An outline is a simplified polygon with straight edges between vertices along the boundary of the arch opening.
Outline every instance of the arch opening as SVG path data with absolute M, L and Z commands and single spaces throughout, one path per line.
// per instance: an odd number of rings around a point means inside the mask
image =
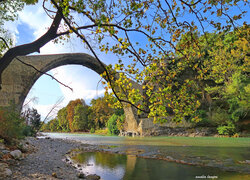
M 27 95 L 31 88 L 37 80 L 42 74 L 28 66 L 26 66 L 20 62 L 14 60 L 5 70 L 2 75 L 2 88 L 0 92 L 0 106 L 8 106 L 10 101 L 13 99 L 16 105 L 20 112 L 21 108 Z M 94 71 L 98 74 L 103 74 L 106 65 L 104 63 L 100 64 L 95 58 L 87 54 L 83 53 L 70 53 L 68 54 L 42 55 L 24 56 L 18 57 L 24 62 L 32 65 L 42 72 L 46 72 L 57 67 L 65 65 L 81 65 L 90 69 Z M 126 132 L 128 130 L 133 131 L 138 131 L 138 117 L 134 109 L 130 106 L 124 106 L 125 118 L 125 124 L 127 124 Z

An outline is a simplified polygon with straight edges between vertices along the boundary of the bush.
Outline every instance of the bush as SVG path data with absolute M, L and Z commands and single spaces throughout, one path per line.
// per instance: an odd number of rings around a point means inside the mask
M 95 133 L 95 129 L 93 128 L 91 128 L 90 131 L 90 133 Z
M 230 121 L 228 121 L 227 124 L 228 125 L 220 126 L 217 128 L 219 134 L 222 135 L 231 135 L 235 134 L 236 129 L 234 124 Z
M 213 113 L 212 116 L 212 122 L 216 125 L 222 125 L 227 124 L 228 121 L 231 121 L 230 116 L 227 112 L 227 111 L 218 107 L 217 108 Z
M 15 106 L 13 104 L 12 106 L 0 109 L 0 138 L 2 138 L 6 140 L 9 144 L 13 139 L 19 139 L 23 137 L 24 128 L 25 126 L 24 119 L 20 117 L 20 115 L 16 110 Z
M 119 122 L 118 125 L 119 123 L 119 128 L 123 127 L 121 125 L 124 120 L 124 115 L 120 116 L 119 116 L 115 114 L 113 114 L 110 119 L 109 119 L 107 123 L 108 133 L 111 135 L 117 135 L 121 132 L 120 131 L 118 128 L 117 122 Z
M 197 113 L 198 116 L 201 120 L 194 125 L 197 127 L 210 127 L 215 126 L 215 123 L 210 119 L 209 118 L 207 114 L 207 111 L 200 109 L 202 110 L 198 110 Z
M 23 135 L 26 136 L 35 136 L 36 132 L 37 131 L 33 130 L 35 129 L 30 126 L 25 126 L 23 129 Z

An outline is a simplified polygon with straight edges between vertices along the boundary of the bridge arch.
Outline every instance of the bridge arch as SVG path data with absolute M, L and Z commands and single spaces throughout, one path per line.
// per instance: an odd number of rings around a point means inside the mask
M 13 99 L 16 105 L 18 109 L 21 111 L 22 106 L 27 95 L 31 88 L 37 80 L 42 74 L 34 69 L 20 62 L 15 59 L 11 63 L 4 71 L 2 75 L 2 88 L 0 91 L 0 106 L 8 106 Z M 40 71 L 45 72 L 60 66 L 67 65 L 81 65 L 90 69 L 94 71 L 99 74 L 103 74 L 105 65 L 103 62 L 103 66 L 93 57 L 87 54 L 83 53 L 70 53 L 66 54 L 44 55 L 21 56 L 17 57 L 24 62 L 33 66 Z M 125 118 L 125 131 L 131 131 L 136 132 L 138 127 L 138 119 L 136 111 L 132 107 L 128 106 L 124 106 Z

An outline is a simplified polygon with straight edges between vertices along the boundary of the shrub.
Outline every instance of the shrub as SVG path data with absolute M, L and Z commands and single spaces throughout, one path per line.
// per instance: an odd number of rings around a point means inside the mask
M 90 129 L 90 133 L 95 133 L 95 129 L 93 127 Z
M 221 126 L 220 125 L 217 129 L 219 134 L 222 135 L 233 135 L 234 134 L 236 130 L 235 126 L 231 121 L 227 121 L 227 125 Z
M 23 135 L 26 136 L 35 136 L 36 132 L 31 126 L 25 126 L 23 129 Z
M 223 125 L 227 123 L 227 122 L 232 120 L 230 120 L 230 116 L 227 112 L 227 111 L 218 107 L 217 108 L 213 113 L 212 116 L 212 122 L 217 125 Z
M 117 124 L 118 120 L 120 122 L 121 120 L 124 121 L 124 115 L 120 116 L 119 116 L 115 114 L 113 114 L 110 119 L 109 119 L 107 123 L 108 133 L 111 135 L 118 135 L 120 132 L 118 128 Z M 118 123 L 119 125 L 122 123 Z
M 1 138 L 5 139 L 8 143 L 12 142 L 10 141 L 17 138 L 18 139 L 23 137 L 23 131 L 25 126 L 24 119 L 20 117 L 20 115 L 16 110 L 15 106 L 13 104 L 12 106 L 0 109 L 0 138 Z

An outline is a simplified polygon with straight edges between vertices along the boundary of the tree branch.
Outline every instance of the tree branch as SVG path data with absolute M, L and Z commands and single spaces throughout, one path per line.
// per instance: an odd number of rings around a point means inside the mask
M 60 13 L 57 13 L 48 31 L 42 36 L 38 39 L 31 43 L 26 44 L 14 47 L 9 49 L 0 60 L 0 90 L 1 88 L 2 79 L 1 76 L 3 72 L 12 61 L 15 57 L 29 54 L 35 52 L 40 52 L 40 48 L 50 41 L 58 37 L 57 32 L 58 29 L 62 18 Z
M 60 84 L 68 88 L 72 91 L 73 91 L 73 89 L 67 85 L 63 83 L 53 76 L 45 72 L 43 72 L 37 69 L 37 68 L 30 64 L 26 63 L 20 59 L 21 58 L 16 57 L 17 60 L 23 64 L 32 68 L 38 72 L 44 75 L 46 75 L 50 77 L 54 80 L 58 82 Z
M 113 92 L 116 97 L 120 102 L 124 102 L 129 104 L 137 109 L 138 109 L 143 112 L 148 113 L 149 113 L 149 112 L 143 109 L 139 108 L 134 104 L 129 101 L 122 99 L 120 99 L 115 90 L 113 86 L 112 85 L 112 81 L 110 75 L 108 71 L 95 52 L 90 44 L 84 36 L 79 33 L 76 29 L 72 27 L 70 23 L 65 16 L 63 16 L 62 12 L 58 5 L 57 4 L 54 0 L 51 0 L 51 1 L 58 10 L 59 13 L 61 13 L 61 16 L 62 18 L 71 30 L 77 35 L 85 42 L 92 53 L 97 60 L 103 68 L 105 70 L 108 82 L 110 82 L 110 85 Z

